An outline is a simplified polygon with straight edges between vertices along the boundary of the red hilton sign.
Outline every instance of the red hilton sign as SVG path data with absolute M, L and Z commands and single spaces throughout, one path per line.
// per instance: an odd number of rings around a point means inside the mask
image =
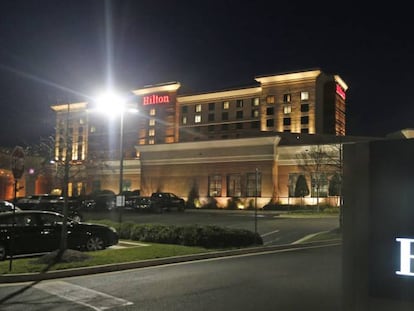
M 346 94 L 342 87 L 340 85 L 336 84 L 336 92 L 341 98 L 345 100 L 346 96 Z
M 143 99 L 143 105 L 164 104 L 166 104 L 170 103 L 170 96 L 168 95 L 159 95 L 151 94 L 153 95 L 144 96 Z

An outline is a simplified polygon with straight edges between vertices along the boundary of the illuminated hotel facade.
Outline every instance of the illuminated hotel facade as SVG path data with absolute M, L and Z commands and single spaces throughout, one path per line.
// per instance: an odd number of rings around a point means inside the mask
M 316 69 L 311 70 L 256 77 L 252 86 L 197 94 L 180 94 L 180 82 L 174 82 L 148 86 L 132 91 L 134 98 L 133 103 L 139 111 L 138 115 L 126 114 L 124 122 L 123 190 L 139 190 L 144 197 L 155 191 L 173 192 L 185 198 L 195 195 L 200 202 L 206 202 L 214 198 L 222 206 L 231 198 L 241 198 L 246 201 L 259 197 L 262 206 L 271 199 L 289 203 L 292 196 L 292 180 L 301 173 L 297 160 L 297 154 L 306 150 L 317 144 L 327 148 L 350 140 L 346 135 L 345 106 L 347 84 L 337 75 L 331 75 Z M 60 164 L 68 154 L 71 162 L 70 194 L 75 195 L 86 194 L 96 190 L 108 189 L 118 193 L 120 158 L 119 142 L 120 134 L 119 120 L 109 121 L 102 116 L 89 111 L 88 103 L 71 103 L 51 106 L 56 114 L 55 161 Z M 308 182 L 311 189 L 311 176 Z

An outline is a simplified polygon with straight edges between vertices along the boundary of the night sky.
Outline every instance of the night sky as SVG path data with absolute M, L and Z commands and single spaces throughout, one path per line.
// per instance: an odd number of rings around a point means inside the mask
M 252 84 L 255 76 L 318 68 L 328 73 L 339 74 L 349 87 L 347 95 L 347 135 L 380 136 L 405 128 L 414 128 L 414 101 L 410 95 L 412 91 L 414 67 L 413 19 L 407 2 L 387 2 L 388 6 L 378 3 L 361 6 L 362 1 L 325 1 L 321 4 L 311 1 L 217 1 L 67 0 L 0 0 L 0 103 L 1 107 L 0 146 L 28 145 L 39 142 L 39 138 L 53 135 L 54 119 L 50 106 L 58 103 L 90 99 L 111 83 L 123 93 L 149 84 L 178 81 L 182 84 L 181 93 L 212 91 Z

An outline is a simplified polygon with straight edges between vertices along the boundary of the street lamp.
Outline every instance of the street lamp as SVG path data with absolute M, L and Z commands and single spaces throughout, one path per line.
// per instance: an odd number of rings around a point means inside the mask
M 119 95 L 112 91 L 107 91 L 107 92 L 98 97 L 96 101 L 96 109 L 107 114 L 111 117 L 115 115 L 120 115 L 120 140 L 119 145 L 120 153 L 119 176 L 119 194 L 117 197 L 116 204 L 119 209 L 119 221 L 122 222 L 122 210 L 125 204 L 125 198 L 122 194 L 123 190 L 123 181 L 124 159 L 124 113 L 128 111 L 129 112 L 138 112 L 138 110 L 136 109 L 127 108 L 125 99 Z

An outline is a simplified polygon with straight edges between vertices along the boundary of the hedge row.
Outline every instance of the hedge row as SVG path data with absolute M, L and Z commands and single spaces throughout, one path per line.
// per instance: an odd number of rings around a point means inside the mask
M 151 224 L 137 224 L 128 222 L 122 223 L 115 223 L 108 221 L 98 221 L 114 227 L 116 229 L 121 239 L 128 239 L 137 241 L 159 243 L 184 245 L 187 246 L 198 246 L 208 248 L 220 248 L 243 247 L 258 245 L 262 245 L 263 241 L 260 235 L 248 230 L 240 229 L 226 228 L 210 225 L 203 226 L 197 225 L 177 226 L 173 225 Z

